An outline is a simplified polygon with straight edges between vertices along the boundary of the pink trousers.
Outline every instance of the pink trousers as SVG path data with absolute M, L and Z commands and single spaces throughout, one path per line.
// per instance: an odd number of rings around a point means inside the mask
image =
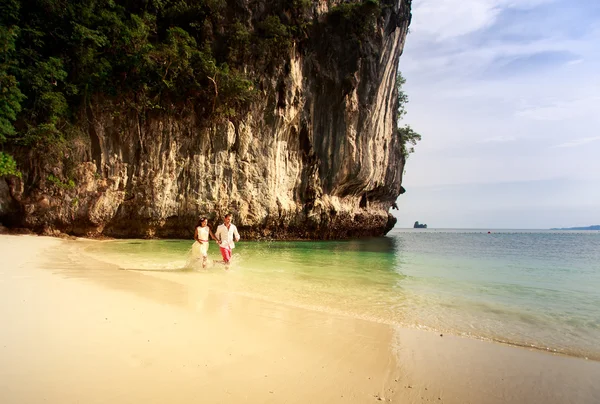
M 227 263 L 229 262 L 231 258 L 232 252 L 231 248 L 226 248 L 220 247 L 220 249 L 224 262 Z

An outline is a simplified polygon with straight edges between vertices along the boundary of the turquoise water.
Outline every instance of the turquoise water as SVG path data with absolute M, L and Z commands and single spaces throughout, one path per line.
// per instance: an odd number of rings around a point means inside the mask
M 239 242 L 230 270 L 224 271 L 224 265 L 215 264 L 202 271 L 189 256 L 191 241 L 159 240 L 125 240 L 87 244 L 86 252 L 98 259 L 113 263 L 124 269 L 151 271 L 170 271 L 181 274 L 181 282 L 203 282 L 213 288 L 280 303 L 439 332 L 497 341 L 600 360 L 600 232 L 498 230 L 494 231 L 462 230 L 409 229 L 392 231 L 387 237 L 351 241 Z M 214 260 L 220 259 L 217 246 L 211 243 L 208 256 Z

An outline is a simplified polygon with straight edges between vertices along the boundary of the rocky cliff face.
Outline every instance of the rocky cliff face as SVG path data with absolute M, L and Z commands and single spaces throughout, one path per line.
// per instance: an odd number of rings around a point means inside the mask
M 396 221 L 387 211 L 400 193 L 404 162 L 396 132 L 396 73 L 410 18 L 410 1 L 395 0 L 382 10 L 376 25 L 362 41 L 350 41 L 332 30 L 326 17 L 332 1 L 313 2 L 315 23 L 305 44 L 293 48 L 286 63 L 259 83 L 261 97 L 242 119 L 207 125 L 196 118 L 193 106 L 181 107 L 176 115 L 152 111 L 141 114 L 116 101 L 96 96 L 79 118 L 80 135 L 73 150 L 77 164 L 71 168 L 73 183 L 41 179 L 31 188 L 15 177 L 0 179 L 0 220 L 6 225 L 50 232 L 55 230 L 83 236 L 190 238 L 198 216 L 207 215 L 214 223 L 230 210 L 244 238 L 308 238 L 329 239 L 386 234 Z M 58 179 L 66 167 L 51 167 Z

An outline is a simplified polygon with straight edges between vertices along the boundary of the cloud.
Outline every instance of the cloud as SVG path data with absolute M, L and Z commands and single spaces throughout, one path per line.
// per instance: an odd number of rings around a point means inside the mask
M 600 141 L 600 136 L 597 136 L 593 137 L 589 137 L 578 139 L 568 142 L 553 146 L 553 148 L 568 148 L 580 146 L 585 145 L 592 142 Z
M 467 0 L 463 1 L 455 0 L 426 0 L 414 4 L 414 14 L 418 14 L 419 18 L 414 23 L 411 28 L 414 32 L 431 38 L 438 41 L 445 40 L 467 34 L 481 29 L 493 23 L 497 16 L 498 12 L 492 1 L 480 0 Z
M 597 44 L 600 40 L 600 2 L 591 4 L 585 0 L 574 0 L 567 3 L 548 0 L 424 0 L 413 4 L 413 20 L 405 54 L 401 62 L 401 68 L 407 77 L 414 72 L 418 72 L 418 76 L 429 76 L 429 80 L 454 80 L 461 78 L 484 80 L 491 74 L 496 78 L 503 78 L 503 74 L 530 73 L 541 67 L 548 69 L 577 64 L 579 60 L 598 60 Z
M 517 116 L 541 121 L 558 121 L 576 118 L 580 116 L 591 115 L 595 114 L 600 108 L 600 97 L 593 96 L 564 101 L 558 100 L 553 100 L 548 102 L 544 105 L 537 101 L 537 105 L 525 106 L 520 109 L 516 114 Z
M 426 36 L 438 41 L 448 40 L 481 30 L 494 24 L 504 9 L 530 9 L 546 3 L 550 3 L 555 0 L 521 0 L 517 1 L 507 0 L 423 0 L 413 4 L 414 14 L 419 16 L 410 28 L 420 35 Z
M 435 49 L 424 44 L 417 44 L 412 48 L 408 46 L 407 53 L 411 51 L 411 57 L 406 57 L 401 60 L 401 68 L 407 75 L 414 71 L 426 75 L 441 76 L 446 80 L 452 78 L 485 79 L 492 74 L 497 75 L 503 72 L 512 73 L 537 71 L 542 67 L 561 67 L 585 58 L 590 51 L 582 41 L 564 37 L 545 36 L 547 37 L 532 40 L 488 41 L 485 45 L 477 44 L 471 44 L 468 39 Z M 595 38 L 590 38 L 590 43 Z
M 583 58 L 579 58 L 577 59 L 572 60 L 566 63 L 570 66 L 580 64 L 584 62 L 584 60 Z
M 510 74 L 539 73 L 541 69 L 545 69 L 567 64 L 576 60 L 582 59 L 572 52 L 559 50 L 545 50 L 521 55 L 505 55 L 499 56 L 497 60 L 493 61 L 485 72 L 491 76 L 503 76 Z
M 471 196 L 457 191 L 434 195 L 416 187 L 475 182 L 487 183 L 523 180 L 540 180 L 564 176 L 567 182 L 585 179 L 598 185 L 600 179 L 600 138 L 600 82 L 597 75 L 600 70 L 600 1 L 588 0 L 555 1 L 485 0 L 421 0 L 413 2 L 413 20 L 400 67 L 407 80 L 405 90 L 410 97 L 405 122 L 424 136 L 406 165 L 404 185 L 409 192 L 398 200 L 415 200 L 413 221 L 437 212 L 440 204 L 461 206 L 490 192 L 482 186 L 474 189 Z M 524 200 L 537 204 L 545 203 L 547 197 L 540 188 L 523 187 Z M 491 202 L 486 199 L 475 205 L 483 211 L 492 212 Z M 505 202 L 514 196 L 505 192 L 497 195 L 493 201 Z M 502 222 L 513 219 L 504 213 L 496 219 Z M 517 206 L 526 203 L 519 199 Z

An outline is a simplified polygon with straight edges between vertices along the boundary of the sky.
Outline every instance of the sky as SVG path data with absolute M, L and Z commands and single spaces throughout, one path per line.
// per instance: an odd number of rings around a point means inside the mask
M 433 228 L 542 228 L 600 225 L 600 0 L 413 0 L 413 18 L 399 67 L 407 81 L 403 88 L 408 95 L 407 114 L 401 123 L 409 125 L 423 137 L 407 161 L 403 183 L 407 192 L 398 198 L 397 227 L 411 227 L 417 220 Z

